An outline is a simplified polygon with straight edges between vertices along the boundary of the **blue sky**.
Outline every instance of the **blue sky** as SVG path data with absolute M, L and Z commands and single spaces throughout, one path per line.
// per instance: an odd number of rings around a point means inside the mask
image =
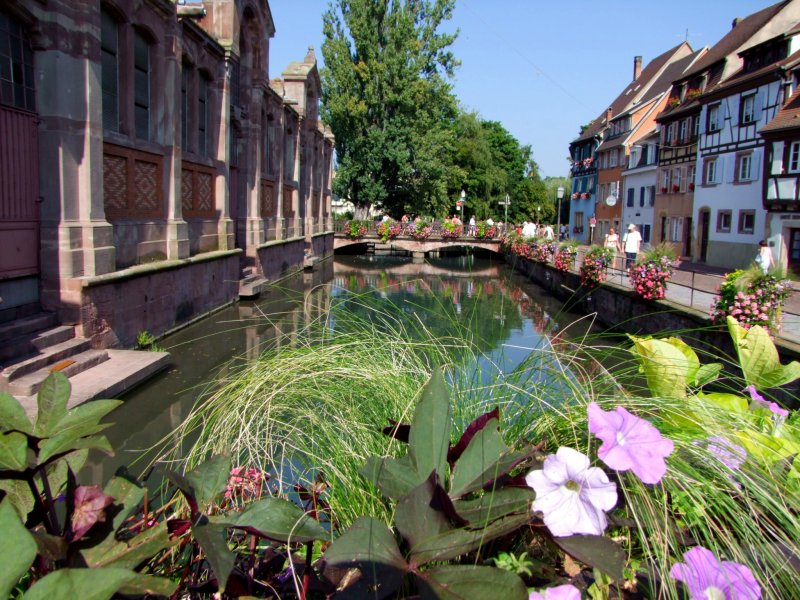
M 542 176 L 567 176 L 569 142 L 578 135 L 579 127 L 598 116 L 632 78 L 634 55 L 642 55 L 644 64 L 687 38 L 694 49 L 715 44 L 730 28 L 734 17 L 744 17 L 773 3 L 753 0 L 673 0 L 665 3 L 648 0 L 606 0 L 559 2 L 548 0 L 457 0 L 453 19 L 446 24 L 445 30 L 461 30 L 452 50 L 462 63 L 453 80 L 455 93 L 464 108 L 478 112 L 484 119 L 500 121 L 521 143 L 531 145 Z M 292 60 L 302 60 L 311 44 L 321 62 L 322 16 L 328 5 L 328 0 L 271 0 L 270 5 L 277 32 L 270 43 L 270 77 L 276 77 Z

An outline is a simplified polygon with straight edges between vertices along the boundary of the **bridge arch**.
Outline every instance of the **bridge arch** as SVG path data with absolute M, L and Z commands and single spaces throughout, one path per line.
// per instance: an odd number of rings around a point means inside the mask
M 500 254 L 500 240 L 451 239 L 417 240 L 410 238 L 396 238 L 385 243 L 381 242 L 377 236 L 371 236 L 355 239 L 336 235 L 334 241 L 334 251 L 359 244 L 364 245 L 373 244 L 376 249 L 387 250 L 401 250 L 416 254 L 426 254 L 444 249 L 461 248 L 479 248 Z

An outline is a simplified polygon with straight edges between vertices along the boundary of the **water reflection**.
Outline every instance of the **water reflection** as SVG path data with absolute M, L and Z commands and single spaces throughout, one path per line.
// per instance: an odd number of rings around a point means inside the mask
M 406 321 L 418 323 L 439 336 L 454 335 L 456 329 L 470 333 L 477 348 L 485 355 L 475 367 L 481 378 L 502 376 L 527 359 L 532 349 L 550 347 L 550 338 L 577 317 L 561 312 L 561 303 L 508 268 L 503 262 L 467 256 L 433 259 L 418 264 L 408 259 L 360 257 L 340 257 L 322 263 L 319 270 L 287 279 L 257 302 L 239 302 L 161 341 L 174 358 L 169 370 L 123 397 L 126 402 L 108 418 L 115 425 L 106 432 L 112 447 L 116 449 L 116 457 L 93 456 L 80 476 L 83 481 L 101 482 L 107 480 L 120 465 L 139 459 L 133 469 L 135 474 L 155 456 L 146 451 L 171 434 L 185 419 L 209 382 L 225 380 L 236 361 L 252 359 L 266 350 L 292 345 L 299 331 L 311 323 L 324 322 L 330 327 L 341 327 L 340 311 L 363 312 L 366 319 L 375 305 L 364 301 L 367 297 Z

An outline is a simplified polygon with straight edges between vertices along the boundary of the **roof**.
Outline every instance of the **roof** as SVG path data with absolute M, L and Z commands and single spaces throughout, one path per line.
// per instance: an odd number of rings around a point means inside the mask
M 592 121 L 585 131 L 571 142 L 572 145 L 589 140 L 605 128 L 610 120 L 606 117 L 610 113 L 612 118 L 618 115 L 650 92 L 652 83 L 666 65 L 680 52 L 691 51 L 691 47 L 686 41 L 656 57 L 649 62 L 637 78 L 628 85 L 597 118 Z
M 761 10 L 739 20 L 735 26 L 713 46 L 705 56 L 687 73 L 687 77 L 701 73 L 714 64 L 737 52 L 751 37 L 785 7 L 792 0 L 784 0 Z
M 723 91 L 733 87 L 737 87 L 752 81 L 754 81 L 781 68 L 790 68 L 796 66 L 800 61 L 800 50 L 779 61 L 774 62 L 754 71 L 745 72 L 743 68 L 739 70 L 717 87 L 713 92 Z
M 285 79 L 303 79 L 307 77 L 312 70 L 316 68 L 317 63 L 313 46 L 309 46 L 307 54 L 305 58 L 302 62 L 296 61 L 291 62 L 282 73 L 282 77 Z
M 790 97 L 787 103 L 781 108 L 773 119 L 764 127 L 760 131 L 763 133 L 775 132 L 789 129 L 800 128 L 800 87 L 798 87 Z

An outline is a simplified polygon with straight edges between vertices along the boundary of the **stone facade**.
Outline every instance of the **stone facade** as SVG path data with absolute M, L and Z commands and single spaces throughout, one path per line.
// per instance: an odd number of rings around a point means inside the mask
M 4 114 L 28 116 L 37 123 L 25 145 L 37 148 L 38 180 L 27 202 L 37 202 L 39 260 L 0 267 L 0 279 L 6 291 L 38 279 L 42 308 L 58 312 L 63 323 L 74 323 L 99 346 L 132 344 L 139 329 L 157 334 L 236 298 L 236 284 L 244 273 L 274 279 L 303 266 L 305 257 L 332 248 L 331 186 L 332 134 L 317 121 L 320 81 L 312 48 L 302 62 L 291 63 L 281 78 L 269 80 L 269 40 L 276 32 L 267 0 L 212 0 L 180 6 L 169 0 L 55 0 L 41 1 L 8 0 L 0 10 L 0 23 L 11 23 L 23 36 L 32 57 L 31 74 L 26 80 L 35 101 L 18 107 L 1 98 L 0 128 L 16 126 Z M 4 214 L 4 200 L 0 197 L 0 229 L 8 229 L 14 215 Z M 12 162 L 9 143 L 1 148 L 0 161 Z M 153 309 L 143 316 L 141 295 Z M 31 294 L 2 294 L 31 301 Z M 202 280 L 217 282 L 213 290 L 198 283 Z M 6 301 L 0 313 L 12 314 Z M 20 180 L 33 178 L 28 172 L 19 174 Z M 331 241 L 314 242 L 316 235 Z

